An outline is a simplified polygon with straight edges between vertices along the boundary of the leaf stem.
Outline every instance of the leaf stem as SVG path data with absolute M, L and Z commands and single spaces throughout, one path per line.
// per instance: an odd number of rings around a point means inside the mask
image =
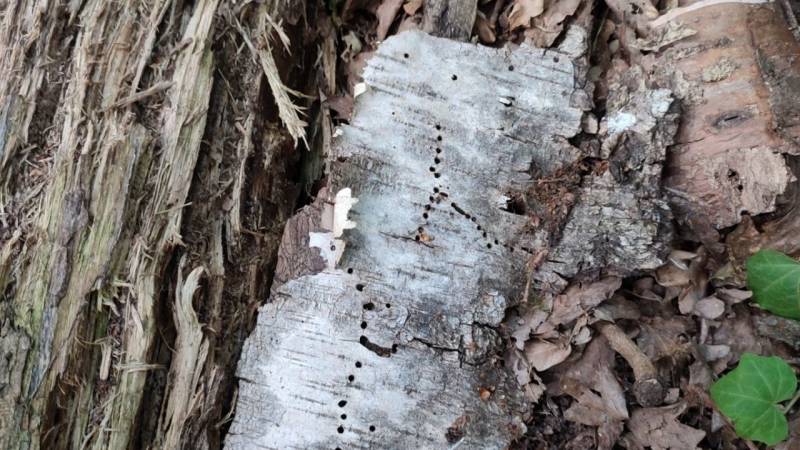
M 800 399 L 800 389 L 798 389 L 795 393 L 792 399 L 782 408 L 781 409 L 784 414 L 788 413 L 796 402 Z

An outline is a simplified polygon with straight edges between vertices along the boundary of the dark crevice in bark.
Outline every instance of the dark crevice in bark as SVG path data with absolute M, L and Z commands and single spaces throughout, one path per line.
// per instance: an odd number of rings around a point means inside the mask
M 391 348 L 383 347 L 370 341 L 367 337 L 362 335 L 359 339 L 359 343 L 363 346 L 377 355 L 383 357 L 391 357 L 392 353 L 397 352 L 397 344 L 393 345 Z
M 208 440 L 221 446 L 232 421 L 223 419 L 234 409 L 233 400 L 239 384 L 235 372 L 244 341 L 255 325 L 258 306 L 267 301 L 273 281 L 277 258 L 277 251 L 286 222 L 293 212 L 311 201 L 303 187 L 315 181 L 306 176 L 306 164 L 321 154 L 318 145 L 306 150 L 302 142 L 297 146 L 293 145 L 282 126 L 272 93 L 262 74 L 252 136 L 253 150 L 245 163 L 245 180 L 241 202 L 242 226 L 256 233 L 243 233 L 239 246 L 231 247 L 224 243 L 225 257 L 225 287 L 216 319 L 216 333 L 213 337 L 217 365 L 223 369 L 224 374 L 217 399 L 213 403 L 216 409 L 204 426 L 205 433 L 216 434 Z M 283 28 L 292 43 L 291 54 L 283 48 L 277 36 L 273 36 L 273 54 L 282 78 L 289 88 L 311 95 L 317 94 L 314 79 L 317 44 L 309 41 L 305 26 L 306 22 L 301 20 L 295 25 L 284 23 Z M 244 74 L 234 75 L 235 62 L 218 64 L 227 81 L 242 80 L 234 85 L 246 85 L 242 78 Z M 220 58 L 235 54 L 236 50 L 227 44 L 217 52 Z M 311 20 L 316 16 L 315 5 L 309 5 L 305 16 Z M 247 91 L 234 94 L 245 96 L 250 95 Z M 233 130 L 233 123 L 227 123 L 226 127 Z
M 154 439 L 158 433 L 159 420 L 163 405 L 165 395 L 168 389 L 168 379 L 170 363 L 172 359 L 176 337 L 175 328 L 172 318 L 172 307 L 175 297 L 175 290 L 174 281 L 169 281 L 165 279 L 159 297 L 156 302 L 156 338 L 153 345 L 151 363 L 155 366 L 148 370 L 144 390 L 147 394 L 142 398 L 134 428 L 137 432 L 133 434 L 131 444 L 133 448 L 146 448 L 154 444 Z M 178 269 L 180 258 L 180 252 L 175 252 L 164 271 L 164 275 L 174 273 Z

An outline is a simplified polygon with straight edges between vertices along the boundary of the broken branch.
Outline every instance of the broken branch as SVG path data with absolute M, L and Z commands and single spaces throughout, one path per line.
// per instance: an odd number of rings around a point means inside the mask
M 634 395 L 639 404 L 646 407 L 657 406 L 663 402 L 666 394 L 666 390 L 658 378 L 655 367 L 651 361 L 627 335 L 617 325 L 607 322 L 602 322 L 597 327 L 601 334 L 608 340 L 611 347 L 626 360 L 633 370 L 636 381 L 633 387 Z

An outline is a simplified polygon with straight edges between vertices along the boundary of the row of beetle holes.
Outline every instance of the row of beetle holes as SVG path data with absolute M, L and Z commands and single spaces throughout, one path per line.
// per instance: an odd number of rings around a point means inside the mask
M 501 245 L 510 252 L 514 252 L 515 248 L 511 245 L 507 243 L 502 243 L 497 239 L 492 240 L 482 226 L 477 223 L 477 218 L 469 214 L 459 207 L 455 202 L 451 202 L 451 206 L 455 211 L 476 224 L 476 229 L 482 233 L 482 237 L 487 240 L 486 249 L 491 249 L 493 245 Z M 433 186 L 433 195 L 429 196 L 429 203 L 425 205 L 422 216 L 427 226 L 430 214 L 433 210 L 433 203 L 439 204 L 443 198 L 448 198 L 448 194 L 441 190 L 441 184 Z M 434 165 L 430 166 L 429 170 L 436 179 L 440 178 L 442 172 L 437 168 L 442 161 L 442 148 L 440 147 L 443 140 L 442 134 L 436 136 L 437 145 L 435 148 Z M 415 237 L 415 241 L 421 241 L 424 234 L 424 226 L 419 226 Z M 533 251 L 525 247 L 519 247 L 523 251 L 530 254 Z M 438 131 L 443 130 L 439 123 L 433 127 Z M 509 70 L 513 70 L 513 66 L 509 66 Z M 457 79 L 456 75 L 453 75 L 453 80 Z
M 441 185 L 433 187 L 433 194 L 429 198 L 429 203 L 425 207 L 423 218 L 428 224 L 429 214 L 433 208 L 433 203 L 440 203 L 443 198 L 447 198 L 448 194 L 441 190 Z M 436 179 L 441 178 L 441 172 L 437 170 L 437 166 L 442 162 L 442 149 L 438 145 L 435 149 L 434 165 L 428 168 Z M 477 219 L 464 211 L 453 201 L 450 206 L 462 215 L 476 224 L 477 231 L 482 231 L 483 238 L 488 239 L 488 233 L 484 231 L 481 225 L 477 223 Z M 425 229 L 422 226 L 418 228 L 418 233 L 415 237 L 415 241 L 420 241 Z M 370 310 L 374 309 L 374 305 L 371 301 L 363 305 L 364 310 Z M 506 243 L 501 244 L 510 252 L 514 252 L 514 247 Z M 337 405 L 341 408 L 345 408 L 347 400 L 340 400 Z M 344 425 L 339 425 L 336 431 L 340 434 L 344 434 Z M 355 376 L 351 374 L 347 376 L 348 383 L 354 382 Z M 366 329 L 368 325 L 366 321 L 362 321 L 360 325 L 361 329 Z M 359 361 L 355 361 L 355 368 L 362 368 L 363 364 Z M 356 289 L 363 292 L 364 284 L 357 284 Z M 441 144 L 443 138 L 440 133 L 435 139 Z M 374 432 L 377 428 L 373 425 L 369 425 L 369 431 Z M 442 126 L 436 123 L 435 129 L 441 132 Z M 533 253 L 528 248 L 520 247 L 524 252 Z M 343 420 L 347 420 L 347 415 L 343 413 L 339 416 Z M 453 74 L 450 79 L 457 81 L 457 75 Z M 494 245 L 500 245 L 498 240 L 494 238 Z M 487 244 L 488 249 L 492 248 L 491 240 Z M 347 272 L 353 274 L 353 269 L 348 267 Z M 393 344 L 392 351 L 396 351 L 397 346 Z M 513 66 L 509 66 L 508 70 L 513 72 Z M 363 335 L 361 335 L 361 341 L 367 338 Z M 409 54 L 405 53 L 404 58 L 409 58 Z M 391 306 L 388 302 L 385 307 L 390 308 Z M 342 450 L 339 446 L 334 450 Z
M 361 306 L 366 310 L 373 310 L 375 305 L 371 302 L 369 302 Z M 339 408 L 344 408 L 347 404 L 347 400 L 340 400 L 337 404 Z M 351 374 L 346 377 L 349 384 L 355 381 L 355 376 Z M 345 429 L 343 425 L 339 425 L 336 431 L 340 434 L 344 433 Z M 362 321 L 359 327 L 363 330 L 367 328 L 368 324 L 366 321 Z M 361 292 L 364 288 L 364 284 L 356 284 L 356 289 Z M 355 367 L 358 369 L 362 368 L 363 364 L 359 361 L 355 361 Z M 369 425 L 369 431 L 372 432 L 376 431 L 376 427 L 373 425 Z M 353 268 L 347 268 L 347 274 L 353 274 L 354 272 Z M 347 420 L 347 415 L 343 413 L 339 416 L 343 420 Z M 391 308 L 391 303 L 386 303 L 386 308 Z M 397 346 L 393 345 L 392 350 L 396 352 Z M 366 336 L 362 335 L 360 339 L 362 340 L 366 339 Z M 334 450 L 342 450 L 339 446 Z

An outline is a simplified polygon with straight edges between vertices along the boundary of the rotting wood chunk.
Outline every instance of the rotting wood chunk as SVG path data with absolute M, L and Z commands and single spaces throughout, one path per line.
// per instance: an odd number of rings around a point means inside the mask
M 651 89 L 645 84 L 648 78 L 638 66 L 620 68 L 610 75 L 607 115 L 601 124 L 603 142 L 598 151 L 589 155 L 602 161 L 598 168 L 585 176 L 577 193 L 578 199 L 563 229 L 561 238 L 537 274 L 540 279 L 561 289 L 566 285 L 567 279 L 583 274 L 594 274 L 602 270 L 623 276 L 642 269 L 654 269 L 662 264 L 672 230 L 670 224 L 671 212 L 661 192 L 661 174 L 666 155 L 666 147 L 672 144 L 677 128 L 678 114 L 675 110 L 671 91 L 664 89 Z

